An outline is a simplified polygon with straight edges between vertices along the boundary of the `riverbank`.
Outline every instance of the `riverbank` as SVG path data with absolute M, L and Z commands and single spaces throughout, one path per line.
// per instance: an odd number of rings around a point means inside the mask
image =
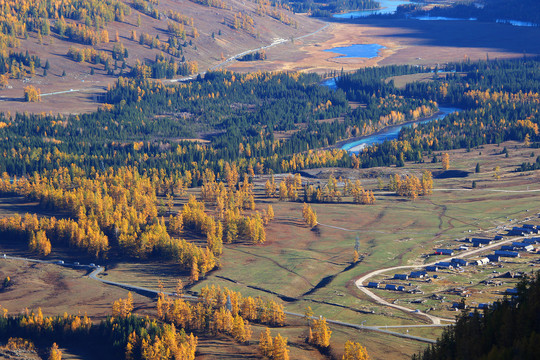
M 337 142 L 332 148 L 337 148 L 353 152 L 358 152 L 364 148 L 364 147 L 390 140 L 397 139 L 401 128 L 415 124 L 419 124 L 441 119 L 451 113 L 462 110 L 461 109 L 448 107 L 439 107 L 439 111 L 431 116 L 398 124 L 385 127 L 369 135 L 365 135 L 351 138 Z

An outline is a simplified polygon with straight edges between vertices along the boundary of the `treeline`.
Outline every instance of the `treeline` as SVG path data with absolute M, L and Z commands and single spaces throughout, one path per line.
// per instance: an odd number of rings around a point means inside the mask
M 229 6 L 222 0 L 189 0 L 191 1 L 198 4 L 206 6 L 213 7 L 221 9 L 229 9 Z
M 244 343 L 250 340 L 251 334 L 251 328 L 248 322 L 253 322 L 268 325 L 273 327 L 284 326 L 286 318 L 282 305 L 272 300 L 266 300 L 259 297 L 255 298 L 249 297 L 244 298 L 240 293 L 232 291 L 226 288 L 222 289 L 218 286 L 213 286 L 201 288 L 201 301 L 193 304 L 176 297 L 172 298 L 161 293 L 158 297 L 157 308 L 158 318 L 163 321 L 174 324 L 179 327 L 192 331 L 215 334 L 221 332 L 229 335 Z
M 272 2 L 268 0 L 256 0 L 257 7 L 256 11 L 259 16 L 263 16 L 265 14 L 287 25 L 297 28 L 298 26 L 297 21 L 287 15 L 284 10 L 293 11 L 289 5 L 281 2 Z
M 27 3 L 11 0 L 0 3 L 0 32 L 6 36 L 17 36 L 23 38 L 27 36 L 28 32 L 35 32 L 44 36 L 49 35 L 51 30 L 51 19 L 60 22 L 60 26 L 56 25 L 54 29 L 60 36 L 64 36 L 61 30 L 66 30 L 67 23 L 63 19 L 68 19 L 79 21 L 87 26 L 94 25 L 98 29 L 108 22 L 115 21 L 123 21 L 125 16 L 130 14 L 130 8 L 125 4 L 116 0 L 99 1 L 91 0 L 86 1 L 76 0 L 68 0 L 60 2 L 40 2 L 28 7 Z
M 96 258 L 107 257 L 110 248 L 114 247 L 120 255 L 139 258 L 156 258 L 173 260 L 190 273 L 191 281 L 195 282 L 217 266 L 224 242 L 231 243 L 240 241 L 259 245 L 266 241 L 266 227 L 275 215 L 271 206 L 261 212 L 256 211 L 252 184 L 248 175 L 244 174 L 244 180 L 240 183 L 236 167 L 226 164 L 223 174 L 228 183 L 217 182 L 215 174 L 209 169 L 205 170 L 201 191 L 203 202 L 198 202 L 193 195 L 176 215 L 172 214 L 173 196 L 183 194 L 185 182 L 192 181 L 188 178 L 169 178 L 162 173 L 140 174 L 134 169 L 122 168 L 117 171 L 101 172 L 85 177 L 82 170 L 72 166 L 69 170 L 64 168 L 40 175 L 36 172 L 32 178 L 11 179 L 5 172 L 0 182 L 0 193 L 23 195 L 34 201 L 38 201 L 42 208 L 66 212 L 71 219 L 39 218 L 28 215 L 5 218 L 0 221 L 0 231 L 6 239 L 26 241 L 29 249 L 42 256 L 47 256 L 55 245 L 74 247 L 84 250 Z M 195 244 L 175 237 L 185 235 L 186 231 L 206 239 L 205 247 L 200 247 Z M 157 195 L 167 196 L 167 209 L 158 207 Z M 205 207 L 205 203 L 215 205 L 215 217 Z M 170 213 L 167 220 L 164 216 L 166 212 Z
M 106 359 L 146 360 L 155 359 L 174 359 L 191 360 L 195 359 L 197 340 L 192 334 L 187 335 L 183 329 L 177 331 L 174 325 L 161 324 L 154 320 L 133 315 L 110 317 L 95 326 L 87 316 L 78 316 L 70 315 L 45 317 L 39 308 L 36 313 L 28 311 L 22 314 L 11 316 L 6 311 L 0 319 L 0 339 L 7 342 L 8 338 L 19 338 L 29 340 L 36 344 L 48 347 L 55 341 L 67 347 L 86 348 Z M 96 348 L 95 343 L 100 343 Z
M 404 90 L 392 89 L 382 79 L 378 85 L 376 80 L 367 81 L 368 86 L 380 93 L 390 90 L 399 95 L 416 99 L 422 99 L 460 108 L 460 112 L 452 113 L 441 120 L 424 123 L 414 127 L 405 127 L 401 130 L 398 140 L 367 148 L 358 156 L 363 167 L 382 165 L 400 164 L 404 160 L 421 161 L 423 152 L 460 148 L 470 148 L 490 143 L 498 143 L 509 140 L 524 141 L 528 135 L 530 141 L 538 141 L 538 92 L 540 88 L 540 73 L 537 59 L 520 59 L 520 60 L 464 62 L 448 64 L 442 76 L 435 72 L 432 81 L 422 83 L 418 82 L 407 84 Z M 366 78 L 362 74 L 370 70 L 362 70 L 353 75 L 344 77 L 344 88 L 352 88 L 356 82 L 366 84 Z
M 158 1 L 135 0 L 132 0 L 132 6 L 137 10 L 143 13 L 156 19 L 159 19 L 160 17 L 159 11 L 156 6 L 158 5 Z
M 20 52 L 15 52 L 10 50 L 8 54 L 7 51 L 0 53 L 0 87 L 5 87 L 8 83 L 8 79 L 12 78 L 15 79 L 20 79 L 26 76 L 33 76 L 36 74 L 36 70 L 42 66 L 40 57 L 34 55 L 30 56 L 28 52 L 24 53 Z
M 538 358 L 538 347 L 540 343 L 540 277 L 538 273 L 523 279 L 517 286 L 518 294 L 495 303 L 491 307 L 480 312 L 476 311 L 470 313 L 466 309 L 461 315 L 454 326 L 447 327 L 435 345 L 431 345 L 427 349 L 412 358 L 416 360 L 471 359 L 484 359 L 488 360 L 497 359 L 503 360 L 517 359 L 530 360 Z
M 507 140 L 538 141 L 538 95 L 540 88 L 538 60 L 534 59 L 453 63 L 446 66 L 442 74 L 434 73 L 431 81 L 409 84 L 403 89 L 397 89 L 387 77 L 430 70 L 406 66 L 369 68 L 350 74 L 339 74 L 338 86 L 344 89 L 335 91 L 319 85 L 320 78 L 313 74 L 258 73 L 241 75 L 223 71 L 209 72 L 192 82 L 167 87 L 144 79 L 151 76 L 153 69 L 141 63 L 134 67 L 134 75 L 141 80 L 121 78 L 104 97 L 106 105 L 96 113 L 65 117 L 19 114 L 9 117 L 0 114 L 0 121 L 6 124 L 0 131 L 3 140 L 0 149 L 5 155 L 0 170 L 16 176 L 73 163 L 88 173 L 93 169 L 132 165 L 141 173 L 148 169 L 164 170 L 165 174 L 189 178 L 191 186 L 202 184 L 204 170 L 209 167 L 215 173 L 222 172 L 225 162 L 236 165 L 240 174 L 251 168 L 255 174 L 280 173 L 315 167 L 336 166 L 356 168 L 393 165 L 402 166 L 405 161 L 422 161 L 426 153 L 456 148 L 470 148 L 488 143 L 499 143 Z M 444 119 L 403 128 L 398 139 L 366 148 L 357 155 L 336 149 L 315 151 L 311 149 L 331 146 L 343 139 L 364 135 L 388 125 L 419 119 L 434 113 L 439 103 L 460 108 L 461 112 L 451 114 Z M 211 145 L 171 142 L 177 137 L 192 137 L 197 131 L 213 131 Z M 159 73 L 171 76 L 170 62 L 162 58 Z M 364 103 L 352 111 L 349 107 L 347 98 Z
M 534 163 L 524 162 L 521 165 L 517 170 L 522 172 L 527 171 L 537 170 L 540 169 L 540 157 L 539 155 Z
M 329 90 L 318 85 L 318 75 L 280 74 L 263 73 L 240 75 L 227 72 L 206 73 L 205 79 L 172 87 L 143 80 L 120 79 L 115 87 L 104 97 L 105 102 L 112 105 L 111 110 L 69 117 L 16 114 L 14 120 L 8 120 L 12 125 L 3 129 L 9 133 L 4 149 L 11 153 L 11 149 L 30 155 L 25 162 L 7 160 L 1 163 L 2 170 L 17 174 L 47 168 L 45 154 L 51 153 L 51 158 L 57 158 L 62 166 L 68 166 L 73 162 L 85 169 L 113 166 L 120 166 L 134 159 L 141 171 L 148 168 L 164 168 L 168 173 L 203 170 L 193 168 L 193 164 L 208 162 L 206 166 L 218 171 L 220 161 L 239 161 L 238 165 L 242 164 L 242 172 L 246 172 L 249 159 L 255 169 L 257 162 L 266 162 L 263 171 L 279 171 L 284 156 L 300 151 L 335 142 L 339 138 L 334 133 L 316 133 L 311 127 L 318 127 L 316 120 L 337 117 L 348 108 L 344 93 Z M 170 142 L 171 137 L 188 137 L 193 129 L 193 119 L 197 119 L 194 126 L 219 130 L 211 147 L 190 143 L 178 145 Z M 301 131 L 310 137 L 298 142 L 274 140 L 273 131 L 295 130 L 301 124 L 307 124 L 311 128 Z M 43 141 L 39 144 L 25 140 L 27 130 L 33 133 L 37 130 L 40 137 L 53 135 L 57 142 Z M 125 142 L 143 141 L 151 139 L 159 139 L 162 144 L 153 141 L 136 150 L 134 146 L 126 146 Z M 135 69 L 142 78 L 150 75 L 152 70 L 141 63 Z M 183 116 L 153 117 L 164 113 L 179 113 Z M 24 149 L 13 144 L 22 142 L 32 147 Z M 239 155 L 240 143 L 247 150 Z M 78 132 L 80 143 L 71 136 Z M 345 164 L 347 160 L 343 158 L 339 164 Z M 167 167 L 163 161 L 164 155 L 167 159 Z
M 5 173 L 0 183 L 0 192 L 9 194 L 14 193 L 26 196 L 31 200 L 38 201 L 43 208 L 67 212 L 73 220 L 58 220 L 46 218 L 39 221 L 34 217 L 25 216 L 24 220 L 17 216 L 3 220 L 1 229 L 6 235 L 27 241 L 30 249 L 46 256 L 51 250 L 50 237 L 59 243 L 84 249 L 90 254 L 96 257 L 106 257 L 111 238 L 123 255 L 140 258 L 157 257 L 176 261 L 183 269 L 190 270 L 195 281 L 217 265 L 217 257 L 208 247 L 203 248 L 184 240 L 170 237 L 165 220 L 158 217 L 157 198 L 160 180 L 139 174 L 132 169 L 123 168 L 115 172 L 97 173 L 90 177 L 85 177 L 79 168 L 73 167 L 68 170 L 64 168 L 40 175 L 36 173 L 31 179 L 22 178 L 14 182 Z M 167 181 L 170 185 L 168 191 L 175 189 L 178 193 L 182 187 L 182 179 Z
M 94 64 L 103 64 L 107 67 L 110 67 L 113 60 L 110 55 L 110 54 L 104 51 L 99 51 L 92 48 L 77 48 L 72 46 L 68 50 L 67 56 L 73 60 L 79 62 L 88 62 Z
M 348 179 L 343 180 L 341 177 L 338 179 L 331 175 L 327 184 L 315 186 L 309 183 L 302 184 L 301 175 L 297 173 L 293 176 L 289 174 L 277 185 L 273 176 L 265 185 L 265 193 L 267 197 L 277 197 L 282 201 L 302 201 L 305 203 L 320 203 L 343 202 L 345 197 L 350 197 L 353 203 L 358 204 L 373 205 L 376 201 L 373 192 L 365 189 L 361 186 L 361 182 L 357 180 L 353 183 Z

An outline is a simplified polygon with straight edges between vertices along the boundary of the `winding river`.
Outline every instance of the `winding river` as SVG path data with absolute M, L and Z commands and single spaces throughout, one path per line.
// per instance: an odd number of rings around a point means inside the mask
M 451 107 L 439 107 L 439 112 L 430 117 L 415 121 L 387 127 L 373 134 L 353 140 L 347 141 L 340 146 L 341 149 L 356 153 L 363 150 L 365 147 L 384 142 L 384 141 L 397 139 L 400 131 L 403 127 L 430 122 L 430 121 L 442 119 L 451 113 L 461 111 L 462 109 Z M 330 78 L 321 82 L 320 84 L 334 90 L 338 88 L 336 81 L 336 78 Z
M 443 119 L 446 116 L 451 113 L 460 111 L 461 109 L 449 107 L 439 107 L 439 112 L 434 116 L 413 122 L 387 127 L 374 134 L 351 141 L 341 145 L 341 149 L 356 153 L 363 150 L 365 147 L 384 142 L 384 141 L 397 139 L 400 131 L 404 127 L 416 124 L 426 123 L 435 120 Z

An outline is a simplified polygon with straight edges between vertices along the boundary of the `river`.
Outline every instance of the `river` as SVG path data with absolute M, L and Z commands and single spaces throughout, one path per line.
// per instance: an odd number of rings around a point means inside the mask
M 371 135 L 351 140 L 340 146 L 341 149 L 356 153 L 368 146 L 384 142 L 384 141 L 397 139 L 400 131 L 403 127 L 408 126 L 430 122 L 430 121 L 442 119 L 450 113 L 461 111 L 461 109 L 452 107 L 439 107 L 439 112 L 433 116 L 416 121 L 404 123 L 404 124 L 389 126 Z M 335 77 L 324 80 L 320 84 L 333 90 L 337 90 L 338 88 Z
M 377 132 L 377 133 L 354 140 L 341 145 L 341 149 L 356 153 L 363 150 L 365 147 L 384 142 L 384 141 L 397 139 L 400 131 L 403 127 L 418 124 L 430 122 L 430 121 L 442 119 L 449 114 L 455 112 L 460 111 L 461 109 L 449 107 L 439 107 L 439 112 L 434 116 L 413 122 L 387 127 Z

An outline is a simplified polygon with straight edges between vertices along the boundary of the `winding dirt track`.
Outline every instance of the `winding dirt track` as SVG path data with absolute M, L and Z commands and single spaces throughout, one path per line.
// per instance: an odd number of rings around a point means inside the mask
M 77 269 L 88 270 L 92 270 L 88 277 L 96 281 L 98 281 L 108 285 L 120 287 L 124 289 L 134 291 L 145 294 L 149 294 L 156 297 L 159 292 L 160 291 L 152 289 L 101 279 L 98 275 L 106 269 L 97 265 L 83 265 L 67 264 L 63 262 L 52 260 L 48 261 L 5 255 L 1 258 L 6 259 L 40 263 L 56 264 L 57 265 Z M 388 330 L 389 326 L 367 326 L 349 323 L 335 320 L 327 319 L 327 323 L 343 326 L 360 330 L 365 330 L 374 331 L 412 340 L 429 343 L 435 343 L 435 340 Z M 182 294 L 181 297 L 190 301 L 200 301 L 201 299 L 196 296 Z M 285 311 L 285 315 L 297 317 L 305 318 L 304 314 L 297 313 L 293 312 Z M 169 296 L 179 296 L 178 294 L 172 293 L 164 293 Z M 410 326 L 402 326 L 405 327 L 414 327 L 414 325 Z M 313 319 L 319 319 L 316 317 L 310 317 Z M 401 326 L 393 326 L 398 328 Z

